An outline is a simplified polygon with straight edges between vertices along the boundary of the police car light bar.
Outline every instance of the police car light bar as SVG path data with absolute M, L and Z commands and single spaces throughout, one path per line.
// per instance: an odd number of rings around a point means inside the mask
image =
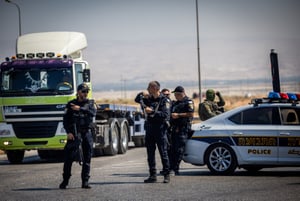
M 253 105 L 256 106 L 263 103 L 287 103 L 298 104 L 300 100 L 300 94 L 290 93 L 283 93 L 273 92 L 269 92 L 268 96 L 267 98 L 263 98 L 253 99 L 251 100 L 251 104 L 255 104 Z
M 283 93 L 273 92 L 269 92 L 268 99 L 281 100 L 296 101 L 298 100 L 299 101 L 300 94 L 290 93 Z

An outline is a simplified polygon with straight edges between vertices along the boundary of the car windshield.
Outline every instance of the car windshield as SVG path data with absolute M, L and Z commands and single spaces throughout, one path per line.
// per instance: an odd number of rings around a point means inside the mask
M 1 96 L 12 96 L 35 95 L 69 94 L 73 92 L 72 69 L 71 67 L 57 68 L 25 68 L 10 67 L 1 70 Z

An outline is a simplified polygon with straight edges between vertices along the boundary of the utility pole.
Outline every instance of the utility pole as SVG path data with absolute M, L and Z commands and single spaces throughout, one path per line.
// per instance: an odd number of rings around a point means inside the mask
M 199 29 L 198 14 L 198 0 L 196 0 L 196 18 L 197 34 L 197 50 L 198 66 L 198 79 L 199 95 L 199 105 L 201 102 L 202 95 L 201 88 L 201 77 L 200 62 L 200 52 L 199 37 Z
M 280 87 L 279 69 L 278 62 L 278 58 L 277 54 L 274 49 L 271 49 L 270 57 L 271 63 L 271 71 L 272 77 L 273 91 L 275 92 L 279 92 L 279 93 L 281 92 Z
M 10 0 L 5 0 L 5 2 L 12 4 L 16 6 L 18 10 L 19 24 L 19 36 L 23 35 L 22 34 L 21 27 L 21 13 L 19 5 L 15 3 Z
M 124 80 L 122 75 L 121 75 L 122 88 L 121 89 L 121 98 L 124 98 L 126 101 L 127 97 L 127 89 L 126 85 L 127 79 L 124 78 Z

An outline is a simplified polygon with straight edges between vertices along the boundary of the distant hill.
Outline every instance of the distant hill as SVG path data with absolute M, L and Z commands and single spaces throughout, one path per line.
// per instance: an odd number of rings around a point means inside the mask
M 247 91 L 247 88 L 254 88 L 259 86 L 259 88 L 263 87 L 268 88 L 272 88 L 272 82 L 271 77 L 267 79 L 251 79 L 221 80 L 202 80 L 201 85 L 201 89 L 214 88 L 227 88 L 238 87 L 242 90 Z M 126 82 L 112 83 L 108 83 L 93 85 L 93 89 L 96 91 L 128 91 L 145 89 L 149 82 L 136 82 L 133 80 L 127 80 Z M 175 81 L 177 80 L 169 81 L 164 81 L 158 80 L 164 89 L 164 87 L 172 89 L 179 85 L 181 85 L 187 88 L 198 88 L 198 81 L 192 80 L 194 81 Z M 293 92 L 300 92 L 300 78 L 296 76 L 290 76 L 288 77 L 284 77 L 280 78 L 282 86 L 289 85 Z

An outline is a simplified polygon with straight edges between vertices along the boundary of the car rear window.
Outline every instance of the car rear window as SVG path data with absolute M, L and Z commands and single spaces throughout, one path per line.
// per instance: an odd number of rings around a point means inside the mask
M 238 113 L 230 117 L 229 120 L 236 124 L 253 125 L 276 125 L 280 124 L 280 119 L 277 107 L 266 107 L 258 108 L 254 107 Z

